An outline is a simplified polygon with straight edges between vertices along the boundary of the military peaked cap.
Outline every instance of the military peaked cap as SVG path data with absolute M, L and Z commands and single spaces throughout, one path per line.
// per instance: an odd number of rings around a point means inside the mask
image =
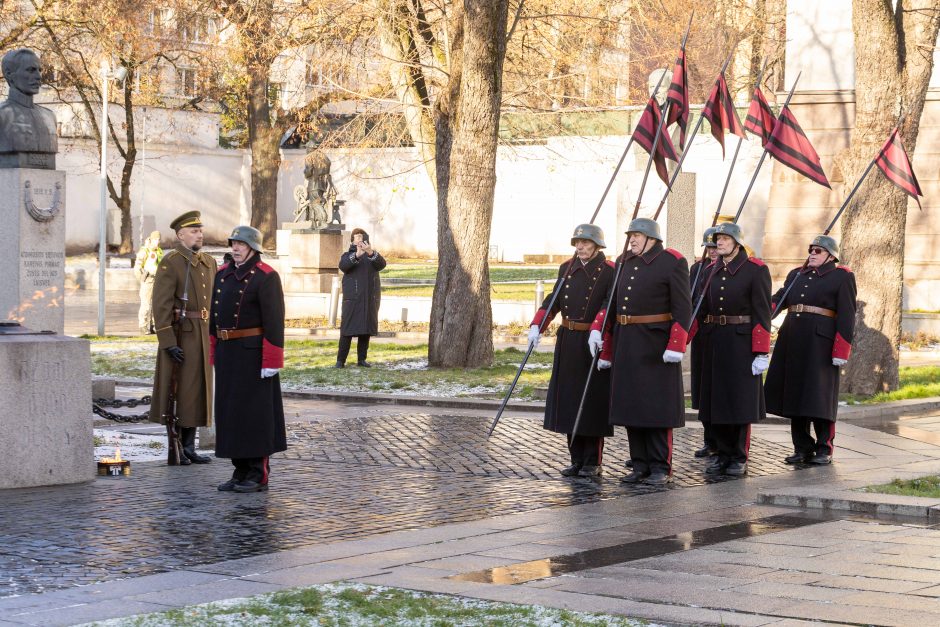
M 190 211 L 181 215 L 171 222 L 170 226 L 174 231 L 178 231 L 183 228 L 192 227 L 202 227 L 203 225 L 201 221 L 201 215 L 199 211 Z

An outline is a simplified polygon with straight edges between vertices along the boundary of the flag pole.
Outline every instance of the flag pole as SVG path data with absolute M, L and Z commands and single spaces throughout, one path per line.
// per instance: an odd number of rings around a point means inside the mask
M 592 216 L 589 222 L 593 224 L 625 160 L 634 141 L 634 137 L 632 133 L 627 144 L 608 183 Z M 667 73 L 663 72 L 653 92 L 655 95 L 659 90 Z
M 658 207 L 653 216 L 653 220 L 657 220 L 664 206 L 674 184 L 680 172 L 684 161 L 692 146 L 693 141 L 703 122 L 705 117 L 703 109 L 689 138 L 672 175 Z M 733 49 L 721 68 L 720 75 L 724 74 L 734 54 Z
M 752 189 L 763 163 L 768 153 L 765 145 L 763 152 L 742 200 L 732 223 L 737 223 L 745 205 L 748 197 Z M 783 106 L 780 111 L 780 116 L 788 106 L 799 80 L 802 72 L 800 72 L 797 77 L 791 89 Z

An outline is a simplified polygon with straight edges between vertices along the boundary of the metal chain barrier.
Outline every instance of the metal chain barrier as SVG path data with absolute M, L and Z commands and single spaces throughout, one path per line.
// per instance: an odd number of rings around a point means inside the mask
M 147 412 L 135 415 L 128 415 L 118 414 L 108 411 L 103 407 L 110 407 L 114 408 L 123 407 L 129 407 L 133 408 L 139 405 L 150 405 L 152 396 L 148 395 L 139 399 L 117 400 L 119 399 L 112 400 L 101 398 L 93 400 L 93 413 L 106 419 L 118 422 L 131 423 L 142 422 L 148 420 L 150 415 L 148 410 Z

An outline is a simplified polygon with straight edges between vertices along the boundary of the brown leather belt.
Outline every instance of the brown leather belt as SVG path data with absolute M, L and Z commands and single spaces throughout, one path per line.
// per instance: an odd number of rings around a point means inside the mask
M 801 304 L 789 306 L 789 312 L 800 313 L 811 313 L 820 315 L 831 318 L 836 318 L 836 311 L 828 309 L 812 306 Z
M 209 311 L 205 308 L 198 310 L 185 310 L 186 317 L 191 319 L 195 317 L 204 321 L 209 321 Z M 173 308 L 174 316 L 174 320 L 180 320 L 182 310 L 178 308 Z
M 742 324 L 749 323 L 751 319 L 750 315 L 734 316 L 729 316 L 721 315 L 719 316 L 707 315 L 704 320 L 704 324 L 717 324 L 722 326 L 729 324 Z
M 263 327 L 252 327 L 254 328 L 234 329 L 221 329 L 217 330 L 217 337 L 221 340 L 228 340 L 263 335 L 264 331 Z
M 642 315 L 618 315 L 616 319 L 618 323 L 623 325 L 652 323 L 661 322 L 667 322 L 673 319 L 671 313 L 664 313 L 666 314 Z
M 592 323 L 590 322 L 582 322 L 572 321 L 563 317 L 561 322 L 561 326 L 569 330 L 576 331 L 586 331 L 591 329 Z

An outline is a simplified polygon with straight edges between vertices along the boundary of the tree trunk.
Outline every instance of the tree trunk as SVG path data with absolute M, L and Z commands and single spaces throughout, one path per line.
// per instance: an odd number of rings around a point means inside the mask
M 277 182 L 280 163 L 279 134 L 271 122 L 268 94 L 268 77 L 271 67 L 267 64 L 251 64 L 247 67 L 249 80 L 248 91 L 248 138 L 251 157 L 251 226 L 260 230 L 263 236 L 265 248 L 274 249 L 277 224 Z
M 940 18 L 936 0 L 900 0 L 895 11 L 886 0 L 853 0 L 856 81 L 855 86 L 855 119 L 851 146 L 838 157 L 837 162 L 845 177 L 847 193 L 878 151 L 902 115 L 901 132 L 909 155 L 914 151 L 927 88 L 933 68 L 933 48 L 936 43 Z M 899 385 L 898 364 L 901 324 L 904 251 L 908 197 L 877 171 L 872 172 L 841 219 L 843 261 L 851 266 L 857 279 L 859 308 L 852 357 L 845 368 L 843 391 L 864 395 L 897 389 Z
M 128 75 L 123 86 L 126 135 L 126 148 L 123 155 L 124 159 L 120 184 L 121 192 L 119 197 L 112 196 L 120 210 L 121 218 L 119 254 L 125 254 L 133 252 L 131 207 L 131 179 L 136 160 L 136 145 L 133 102 L 133 91 L 134 75 L 132 69 Z
M 493 356 L 492 325 L 488 255 L 496 178 L 495 169 L 502 83 L 502 71 L 506 48 L 508 0 L 465 0 L 462 5 L 454 4 L 451 22 L 451 64 L 448 86 L 439 97 L 436 115 L 439 268 L 433 296 L 429 340 L 429 362 L 432 366 L 455 367 L 476 367 L 490 364 Z

